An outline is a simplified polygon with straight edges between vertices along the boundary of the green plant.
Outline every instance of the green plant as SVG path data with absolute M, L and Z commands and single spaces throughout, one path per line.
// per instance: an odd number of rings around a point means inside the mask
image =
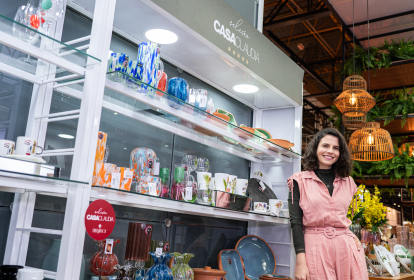
M 408 150 L 409 146 L 407 143 L 405 151 L 399 151 L 399 150 L 396 144 L 394 144 L 394 150 L 395 154 L 394 158 L 385 161 L 371 162 L 362 162 L 354 161 L 353 168 L 351 175 L 353 177 L 361 177 L 364 181 L 363 175 L 381 175 L 380 180 L 383 179 L 384 175 L 388 175 L 390 179 L 392 184 L 397 180 L 404 179 L 405 185 L 408 189 L 408 181 L 410 176 L 414 174 L 414 157 L 409 157 Z
M 385 38 L 383 45 L 382 43 L 376 47 L 369 47 L 369 58 L 368 55 L 368 51 L 363 48 L 359 46 L 355 46 L 355 63 L 354 60 L 353 49 L 350 49 L 350 53 L 344 64 L 341 74 L 348 76 L 354 74 L 361 75 L 364 70 L 365 72 L 368 68 L 368 65 L 374 71 L 374 75 L 376 69 L 387 68 L 392 64 L 392 61 L 404 59 L 414 59 L 414 48 L 413 41 L 410 39 L 406 42 L 403 37 L 399 42 L 392 40 L 390 44 Z
M 402 115 L 402 119 L 401 126 L 402 128 L 404 126 L 407 120 L 408 114 L 413 113 L 414 111 L 414 95 L 412 95 L 412 87 L 408 90 L 404 89 L 398 90 L 392 93 L 393 99 L 385 101 L 382 106 L 381 114 L 385 117 L 384 126 L 388 124 L 394 120 L 395 116 Z

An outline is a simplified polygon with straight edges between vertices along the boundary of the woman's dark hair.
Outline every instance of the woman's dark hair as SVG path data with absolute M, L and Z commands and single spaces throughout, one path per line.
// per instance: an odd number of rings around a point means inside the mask
M 320 142 L 323 137 L 330 135 L 337 137 L 339 142 L 339 147 L 340 155 L 337 161 L 333 164 L 332 169 L 335 175 L 344 178 L 350 176 L 352 169 L 352 161 L 350 153 L 346 142 L 343 136 L 339 132 L 339 131 L 333 128 L 325 128 L 327 129 L 320 130 L 307 145 L 306 151 L 302 159 L 302 165 L 304 170 L 309 171 L 313 171 L 319 168 L 319 163 L 317 154 L 317 150 Z

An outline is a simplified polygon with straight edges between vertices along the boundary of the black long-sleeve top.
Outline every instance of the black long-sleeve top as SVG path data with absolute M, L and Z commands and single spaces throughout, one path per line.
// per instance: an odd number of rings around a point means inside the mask
M 292 193 L 289 191 L 288 205 L 289 207 L 290 219 L 294 245 L 296 254 L 305 252 L 305 247 L 303 227 L 303 212 L 299 204 L 300 198 L 300 192 L 298 184 L 294 179 L 293 183 L 294 185 L 293 190 L 293 199 L 294 203 L 292 205 Z M 332 169 L 318 169 L 314 172 L 320 180 L 327 183 L 330 187 L 328 189 L 330 196 L 332 197 L 333 190 L 334 188 L 333 184 L 335 176 Z

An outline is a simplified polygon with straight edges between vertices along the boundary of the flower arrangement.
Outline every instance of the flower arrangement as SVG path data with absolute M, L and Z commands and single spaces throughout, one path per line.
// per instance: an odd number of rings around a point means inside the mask
M 380 201 L 380 191 L 376 186 L 375 188 L 373 196 L 369 191 L 365 189 L 365 185 L 360 185 L 357 192 L 354 197 L 351 204 L 348 209 L 347 217 L 354 223 L 359 223 L 363 229 L 365 228 L 373 232 L 379 231 L 379 228 L 387 224 L 386 214 L 387 210 Z M 354 207 L 354 211 L 352 214 L 352 207 Z

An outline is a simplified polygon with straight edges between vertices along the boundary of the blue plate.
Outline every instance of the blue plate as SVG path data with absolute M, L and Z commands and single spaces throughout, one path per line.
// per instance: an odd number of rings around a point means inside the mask
M 220 270 L 223 270 L 227 272 L 226 277 L 226 279 L 237 280 L 244 280 L 245 277 L 243 267 L 243 262 L 242 262 L 240 254 L 235 250 L 230 249 L 230 250 L 221 250 L 218 256 L 218 265 Z
M 236 245 L 236 249 L 240 254 L 245 265 L 245 274 L 246 278 L 251 280 L 256 279 L 265 274 L 274 274 L 276 267 L 276 262 L 275 257 L 270 247 L 264 240 L 257 236 L 251 235 L 247 235 L 240 239 Z

